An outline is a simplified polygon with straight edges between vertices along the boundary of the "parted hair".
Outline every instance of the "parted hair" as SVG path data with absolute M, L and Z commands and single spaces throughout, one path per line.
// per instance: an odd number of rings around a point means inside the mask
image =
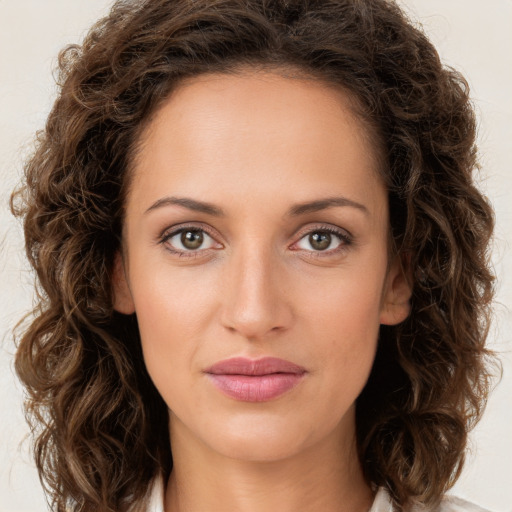
M 53 510 L 73 512 L 143 510 L 150 482 L 159 474 L 168 476 L 172 468 L 167 409 L 144 368 L 136 316 L 117 313 L 113 307 L 113 260 L 120 247 L 124 204 L 130 168 L 142 129 L 159 106 L 184 79 L 211 72 L 234 73 L 243 68 L 290 69 L 342 89 L 356 99 L 360 115 L 370 127 L 382 157 L 382 173 L 389 192 L 391 250 L 402 255 L 412 283 L 411 315 L 400 326 L 381 326 L 377 355 L 370 378 L 356 404 L 357 450 L 367 482 L 387 488 L 397 508 L 405 508 L 413 501 L 434 505 L 458 477 L 463 464 L 468 432 L 482 414 L 491 381 L 492 355 L 485 347 L 493 288 L 488 252 L 494 221 L 491 205 L 476 186 L 474 173 L 478 168 L 475 141 L 476 122 L 465 79 L 456 71 L 444 66 L 430 41 L 391 0 L 123 0 L 115 3 L 109 15 L 97 22 L 80 45 L 67 46 L 59 56 L 59 93 L 44 129 L 38 134 L 35 152 L 25 164 L 25 179 L 10 199 L 13 213 L 23 218 L 27 256 L 37 276 L 37 303 L 33 312 L 18 326 L 16 370 L 26 389 L 26 414 L 33 431 L 35 462 Z

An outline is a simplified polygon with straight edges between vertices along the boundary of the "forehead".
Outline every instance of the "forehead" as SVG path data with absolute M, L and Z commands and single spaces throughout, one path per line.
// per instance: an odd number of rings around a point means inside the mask
M 371 130 L 357 113 L 357 106 L 352 97 L 342 90 L 314 79 L 261 71 L 235 74 L 207 74 L 187 80 L 174 90 L 152 117 L 142 134 L 135 162 L 132 189 L 135 194 L 141 187 L 155 199 L 163 186 L 184 188 L 183 193 L 199 192 L 211 195 L 231 189 L 231 193 L 252 195 L 263 186 L 304 196 L 295 199 L 308 200 L 306 188 L 314 183 L 318 193 L 327 196 L 342 177 L 349 190 L 355 180 L 367 190 L 378 181 L 380 156 Z M 359 189 L 358 195 L 363 195 L 368 191 Z
M 288 69 L 260 70 L 243 67 L 232 73 L 206 73 L 181 80 L 156 111 L 144 125 L 139 142 L 144 143 L 162 122 L 181 122 L 196 132 L 200 124 L 206 128 L 206 123 L 210 121 L 217 124 L 213 128 L 219 131 L 222 121 L 239 126 L 245 113 L 252 115 L 245 118 L 245 125 L 267 124 L 269 130 L 273 124 L 278 130 L 279 121 L 286 123 L 294 121 L 293 125 L 299 129 L 311 121 L 313 116 L 325 125 L 321 135 L 327 141 L 329 137 L 329 129 L 334 124 L 353 122 L 354 134 L 359 137 L 376 160 L 380 160 L 378 135 L 376 129 L 363 114 L 364 109 L 358 99 L 350 92 L 339 85 L 335 85 L 292 68 Z

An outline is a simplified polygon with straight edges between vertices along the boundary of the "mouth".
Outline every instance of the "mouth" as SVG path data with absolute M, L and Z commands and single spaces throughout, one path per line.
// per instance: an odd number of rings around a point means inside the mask
M 306 372 L 305 368 L 288 361 L 282 359 L 271 357 L 265 357 L 257 360 L 253 360 L 241 357 L 237 357 L 218 362 L 206 370 L 205 373 L 217 375 L 235 375 L 258 376 L 282 373 L 298 375 Z
M 249 402 L 260 402 L 267 401 L 282 395 L 297 386 L 307 372 L 304 368 L 289 361 L 276 358 L 266 357 L 258 360 L 252 360 L 244 358 L 234 358 L 218 362 L 205 371 L 210 381 L 216 387 L 227 396 L 237 400 Z

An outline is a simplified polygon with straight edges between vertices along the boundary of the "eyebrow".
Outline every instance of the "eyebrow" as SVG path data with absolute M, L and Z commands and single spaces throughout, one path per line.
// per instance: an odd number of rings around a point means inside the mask
M 338 196 L 336 197 L 330 197 L 294 205 L 288 210 L 287 215 L 293 217 L 315 212 L 334 207 L 352 207 L 357 209 L 368 215 L 368 210 L 364 205 L 344 197 Z M 176 205 L 195 211 L 218 217 L 225 216 L 225 212 L 220 208 L 210 203 L 189 198 L 177 197 L 165 197 L 158 200 L 149 207 L 145 212 L 146 213 L 162 207 Z
M 213 204 L 188 198 L 172 197 L 165 197 L 158 200 L 149 207 L 145 212 L 146 213 L 165 206 L 176 205 L 181 206 L 190 210 L 199 212 L 218 217 L 225 215 L 224 211 Z
M 368 209 L 362 204 L 341 196 L 330 197 L 295 205 L 288 210 L 287 216 L 297 216 L 315 212 L 334 207 L 353 207 L 369 215 Z

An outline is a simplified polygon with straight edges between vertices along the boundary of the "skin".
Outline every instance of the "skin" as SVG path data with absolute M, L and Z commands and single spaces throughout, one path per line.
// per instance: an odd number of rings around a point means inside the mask
M 360 511 L 369 509 L 374 495 L 362 475 L 355 442 L 355 401 L 364 386 L 373 363 L 380 324 L 397 324 L 408 316 L 410 291 L 398 257 L 388 260 L 388 207 L 386 190 L 377 170 L 379 160 L 366 125 L 357 117 L 345 93 L 314 80 L 285 77 L 274 71 L 232 75 L 210 74 L 186 81 L 158 110 L 143 133 L 126 205 L 123 255 L 117 258 L 115 273 L 115 307 L 123 313 L 137 313 L 147 371 L 170 409 L 170 431 L 174 465 L 165 493 L 165 512 L 228 510 L 244 511 Z M 296 387 L 269 402 L 243 402 L 224 396 L 202 372 L 212 364 L 238 355 L 254 359 L 272 355 L 305 367 L 307 373 Z M 175 231 L 186 226 L 205 230 L 202 245 L 194 249 L 184 247 Z M 173 204 L 168 198 L 186 198 L 206 202 L 223 211 L 223 216 L 190 208 L 190 204 Z M 323 204 L 289 215 L 295 205 L 333 198 L 346 198 L 339 204 Z M 327 249 L 320 250 L 309 235 L 326 236 L 325 229 L 334 229 Z

